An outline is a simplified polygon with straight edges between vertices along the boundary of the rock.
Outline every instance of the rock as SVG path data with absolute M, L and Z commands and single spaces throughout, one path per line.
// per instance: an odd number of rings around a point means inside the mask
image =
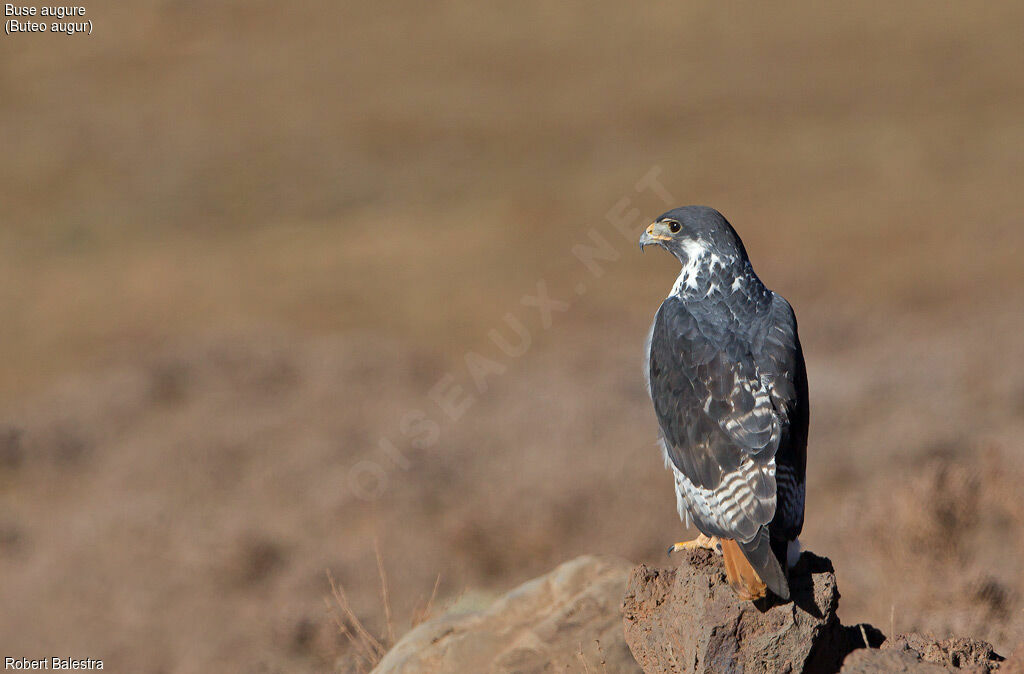
M 988 674 L 997 670 L 1002 674 L 1008 670 L 1000 666 L 1003 658 L 995 653 L 991 645 L 984 641 L 961 638 L 938 640 L 933 637 L 915 633 L 895 636 L 885 641 L 879 650 L 862 650 L 850 654 L 843 665 L 842 674 L 869 674 L 891 672 L 953 672 L 977 674 Z
M 640 672 L 623 639 L 619 606 L 631 565 L 623 560 L 585 556 L 563 564 L 548 574 L 519 586 L 483 611 L 464 614 L 449 614 L 423 623 L 401 638 L 373 670 L 374 674 L 390 674 L 420 672 L 554 672 L 577 671 Z
M 851 648 L 863 646 L 859 632 L 853 637 L 849 628 L 843 628 L 836 614 L 839 598 L 834 571 L 829 560 L 805 553 L 791 575 L 790 584 L 793 601 L 781 602 L 770 597 L 753 603 L 739 600 L 726 582 L 721 558 L 707 549 L 686 552 L 679 567 L 659 570 L 640 565 L 631 573 L 623 603 L 624 632 L 630 649 L 645 672 L 742 672 L 746 674 L 790 672 L 836 672 Z M 868 639 L 879 633 L 872 629 Z
M 995 653 L 991 644 L 978 640 L 963 638 L 951 638 L 939 640 L 931 636 L 914 633 L 895 636 L 885 641 L 876 655 L 852 654 L 844 665 L 842 672 L 876 672 L 889 671 L 883 666 L 874 670 L 870 667 L 890 661 L 889 653 L 897 653 L 909 666 L 918 667 L 906 671 L 918 671 L 969 672 L 973 674 L 988 674 L 998 669 L 1001 673 L 1006 671 L 999 666 L 1004 659 Z
M 888 639 L 870 625 L 842 626 L 836 614 L 840 597 L 831 561 L 805 552 L 790 578 L 792 601 L 782 602 L 771 598 L 755 602 L 739 601 L 727 583 L 721 558 L 708 550 L 685 551 L 677 568 L 662 569 L 631 565 L 623 560 L 585 556 L 566 563 L 548 574 L 519 586 L 482 611 L 444 614 L 417 627 L 400 639 L 373 670 L 375 674 L 486 672 L 638 672 L 709 673 L 936 674 L 944 672 L 979 674 L 1024 674 L 1024 646 L 1006 663 L 987 642 L 958 638 L 940 640 L 920 634 L 904 634 Z
M 894 650 L 861 649 L 851 653 L 846 659 L 841 670 L 841 674 L 944 674 L 956 670 L 937 664 L 925 662 L 910 653 Z

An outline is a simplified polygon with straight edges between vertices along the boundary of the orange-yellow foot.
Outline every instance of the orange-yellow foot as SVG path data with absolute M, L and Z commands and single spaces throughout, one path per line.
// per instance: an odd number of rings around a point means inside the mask
M 667 554 L 671 555 L 672 553 L 684 550 L 689 550 L 702 548 L 711 550 L 717 552 L 721 552 L 721 545 L 719 539 L 715 537 L 709 537 L 701 533 L 697 538 L 689 541 L 679 542 L 673 545 L 668 549 Z

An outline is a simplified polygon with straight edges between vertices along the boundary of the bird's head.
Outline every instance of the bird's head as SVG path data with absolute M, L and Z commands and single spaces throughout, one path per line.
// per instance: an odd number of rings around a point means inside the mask
M 734 258 L 746 259 L 746 252 L 740 239 L 728 221 L 715 209 L 704 206 L 685 206 L 668 211 L 657 218 L 655 222 L 648 226 L 639 241 L 641 250 L 648 245 L 658 245 L 670 252 L 685 266 L 692 259 L 698 258 L 710 253 L 721 258 Z

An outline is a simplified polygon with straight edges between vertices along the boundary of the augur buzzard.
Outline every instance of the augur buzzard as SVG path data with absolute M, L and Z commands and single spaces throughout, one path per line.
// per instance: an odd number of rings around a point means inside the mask
M 649 391 L 659 422 L 666 463 L 673 470 L 679 515 L 688 525 L 691 520 L 702 534 L 696 541 L 676 544 L 670 551 L 697 546 L 721 549 L 730 584 L 743 600 L 765 597 L 766 587 L 781 599 L 789 599 L 788 570 L 796 561 L 804 515 L 806 449 L 809 414 L 806 371 L 793 310 L 784 298 L 765 287 L 754 271 L 739 236 L 720 213 L 709 207 L 688 206 L 668 211 L 646 229 L 639 246 L 657 244 L 674 255 L 683 268 L 655 317 L 647 344 Z

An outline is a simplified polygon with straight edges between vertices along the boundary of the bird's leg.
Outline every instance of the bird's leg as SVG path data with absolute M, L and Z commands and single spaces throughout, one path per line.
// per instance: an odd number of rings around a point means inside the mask
M 715 537 L 710 537 L 700 533 L 697 538 L 689 541 L 680 542 L 676 543 L 668 549 L 669 556 L 674 552 L 678 552 L 684 550 L 689 550 L 701 548 L 708 549 L 716 552 L 721 553 L 721 545 L 719 539 Z

